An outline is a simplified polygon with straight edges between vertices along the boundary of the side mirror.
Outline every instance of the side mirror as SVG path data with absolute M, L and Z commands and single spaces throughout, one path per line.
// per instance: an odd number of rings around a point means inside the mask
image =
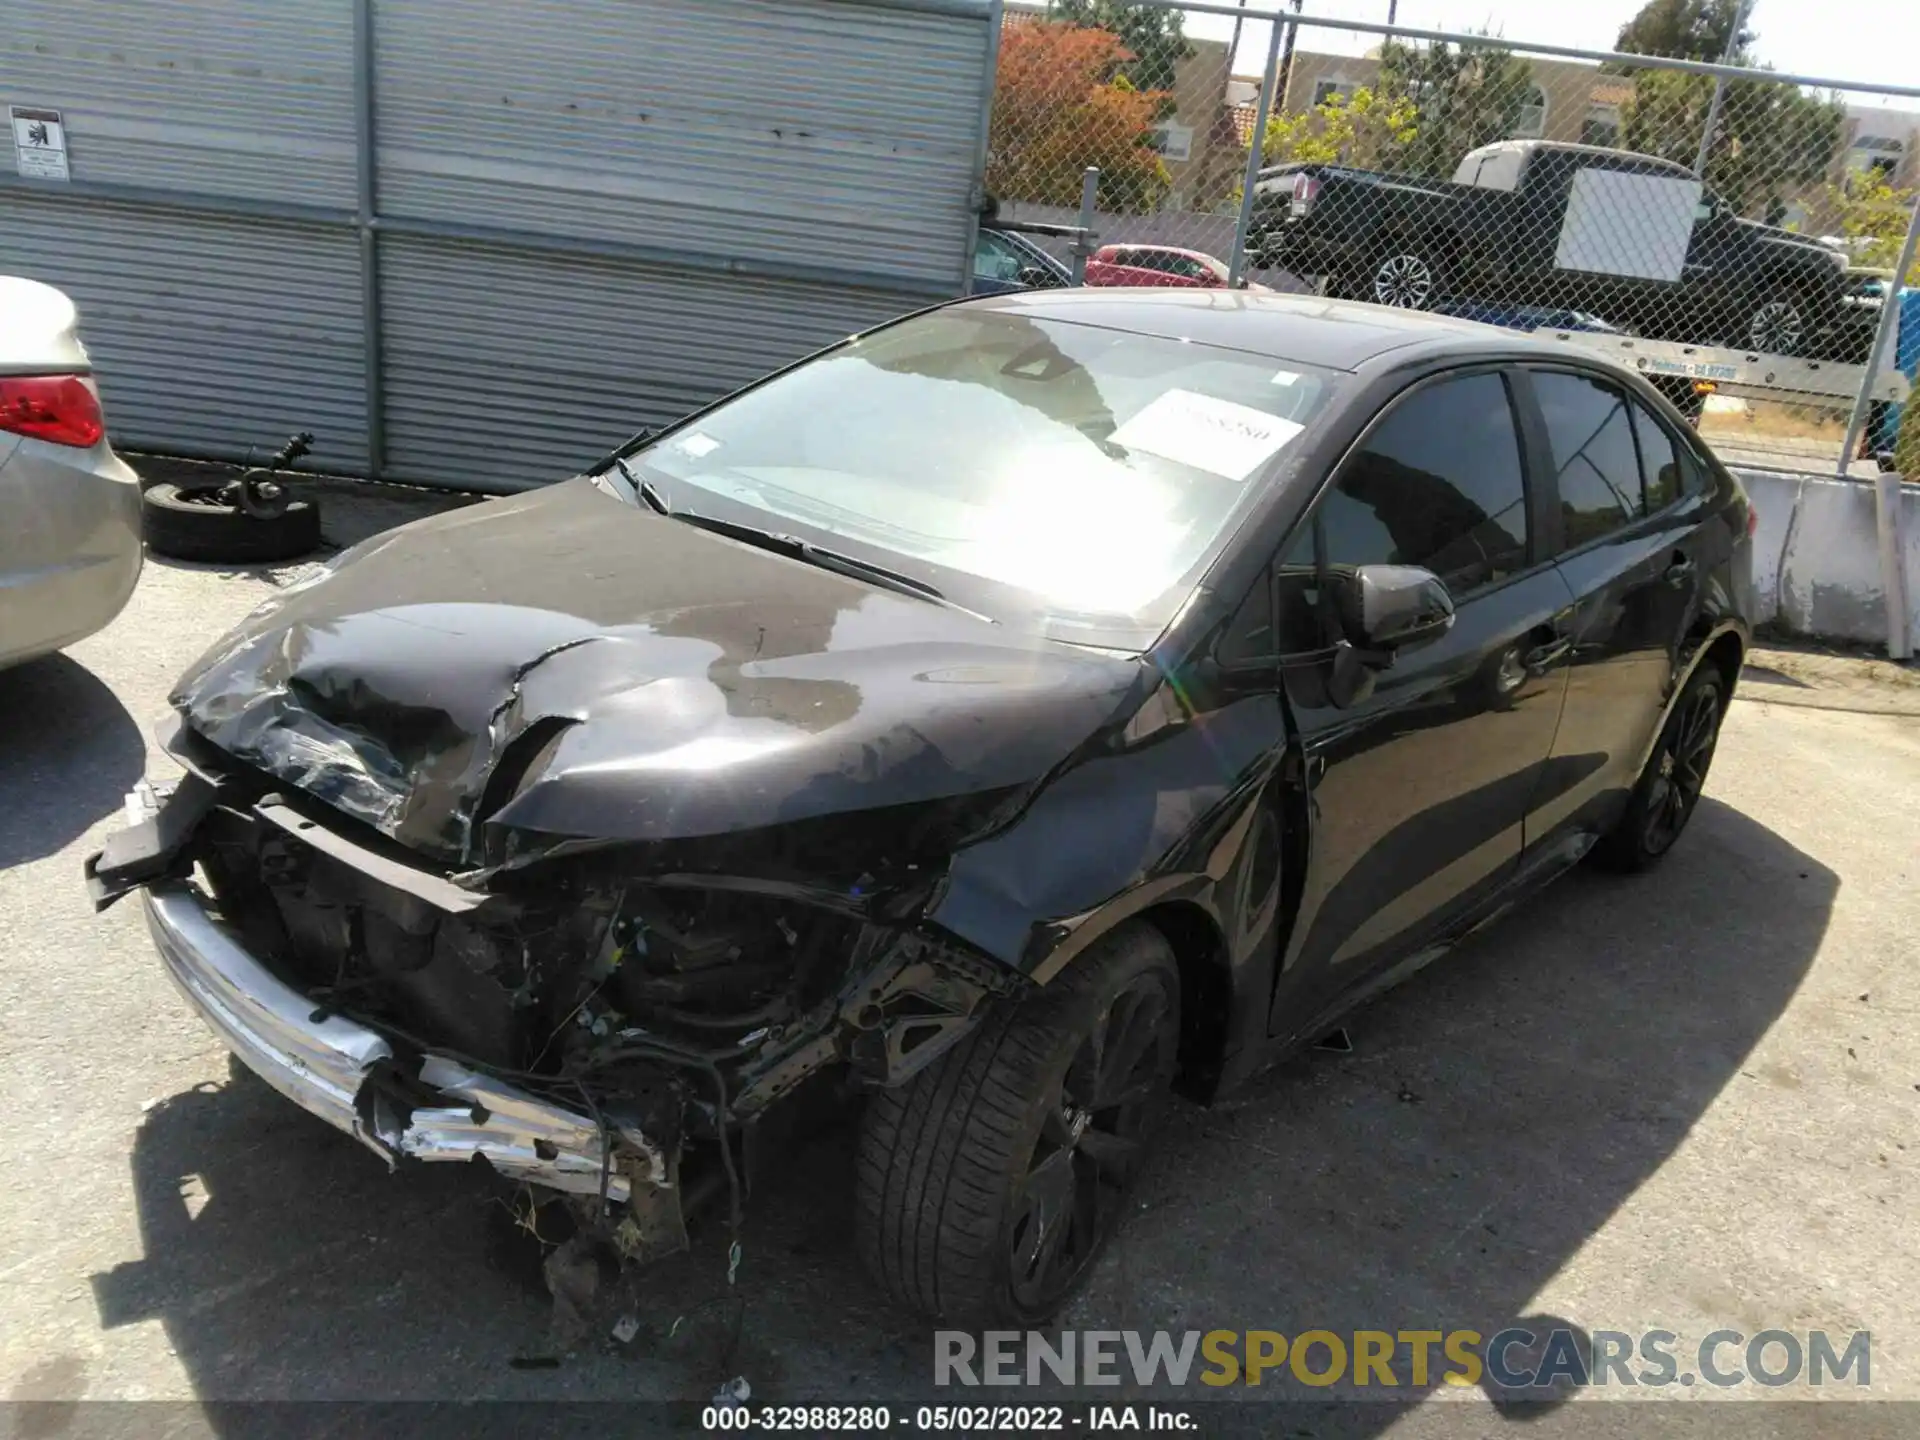
M 1052 288 L 1058 283 L 1052 271 L 1038 265 L 1026 265 L 1018 271 L 1017 278 L 1020 283 L 1030 288 Z
M 1447 633 L 1454 621 L 1454 605 L 1443 583 L 1433 573 L 1421 567 L 1377 564 L 1359 566 L 1333 577 L 1335 599 L 1347 639 L 1358 650 L 1372 652 L 1388 662 L 1398 652 L 1431 643 Z

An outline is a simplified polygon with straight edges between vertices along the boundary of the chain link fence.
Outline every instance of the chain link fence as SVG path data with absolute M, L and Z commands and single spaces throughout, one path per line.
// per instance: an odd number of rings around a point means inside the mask
M 1085 284 L 1220 286 L 1244 283 L 1442 312 L 1516 328 L 1567 331 L 1603 348 L 1615 336 L 1628 363 L 1677 365 L 1662 384 L 1730 458 L 1830 464 L 1844 443 L 1855 400 L 1866 400 L 1864 449 L 1891 448 L 1899 419 L 1888 387 L 1862 395 L 1880 316 L 1898 290 L 1892 270 L 1920 199 L 1920 101 L 1816 87 L 1752 70 L 1547 49 L 1495 37 L 1450 37 L 1315 24 L 1234 7 L 1084 0 L 1006 0 L 985 178 L 1001 222 L 1088 225 Z M 1089 214 L 1080 213 L 1087 170 L 1098 169 Z M 1719 374 L 1761 382 L 1712 392 Z M 1042 241 L 1070 262 L 1072 241 L 1054 235 Z

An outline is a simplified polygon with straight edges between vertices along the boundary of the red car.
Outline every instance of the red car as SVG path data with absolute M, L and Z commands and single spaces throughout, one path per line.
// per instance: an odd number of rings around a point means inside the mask
M 1228 288 L 1230 271 L 1225 263 L 1202 252 L 1160 245 L 1114 244 L 1104 246 L 1087 260 L 1084 283 L 1090 286 L 1138 286 L 1203 288 Z

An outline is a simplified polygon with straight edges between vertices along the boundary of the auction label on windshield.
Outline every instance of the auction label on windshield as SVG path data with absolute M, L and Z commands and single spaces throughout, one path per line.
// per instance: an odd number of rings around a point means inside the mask
M 1186 390 L 1174 389 L 1163 393 L 1112 432 L 1111 442 L 1130 450 L 1136 449 L 1237 481 L 1244 481 L 1304 428 L 1301 424 L 1257 409 Z

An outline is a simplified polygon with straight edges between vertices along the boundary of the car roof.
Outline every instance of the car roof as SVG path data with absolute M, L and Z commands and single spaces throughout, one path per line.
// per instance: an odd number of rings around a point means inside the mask
M 1533 138 L 1500 140 L 1475 148 L 1462 159 L 1493 152 L 1550 152 L 1631 162 L 1638 168 L 1692 178 L 1692 173 L 1683 164 L 1654 155 L 1612 147 Z
M 1100 247 L 1104 251 L 1121 250 L 1150 251 L 1165 254 L 1170 254 L 1203 260 L 1214 261 L 1215 257 L 1197 250 L 1170 245 L 1148 242 L 1116 242 Z
M 1442 315 L 1304 295 L 1169 287 L 1165 289 L 1070 288 L 979 298 L 966 304 L 1171 339 L 1187 340 L 1351 372 L 1389 353 L 1412 361 L 1422 352 L 1570 359 L 1590 358 L 1520 332 Z

